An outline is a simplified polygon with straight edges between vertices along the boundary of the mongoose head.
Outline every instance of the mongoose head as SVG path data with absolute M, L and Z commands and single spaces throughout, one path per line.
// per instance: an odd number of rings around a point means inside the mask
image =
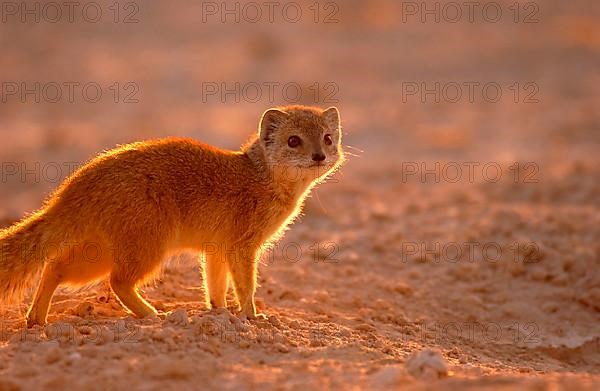
M 295 175 L 311 181 L 325 177 L 332 172 L 343 162 L 342 139 L 340 116 L 337 108 L 333 107 L 324 110 L 315 107 L 297 106 L 283 106 L 265 111 L 261 119 L 259 129 L 259 138 L 267 163 L 271 169 L 283 169 L 291 176 Z

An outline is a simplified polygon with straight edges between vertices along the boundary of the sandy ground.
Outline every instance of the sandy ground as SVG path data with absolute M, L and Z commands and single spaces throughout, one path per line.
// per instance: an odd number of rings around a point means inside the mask
M 0 29 L 2 78 L 14 82 L 98 82 L 109 97 L 93 104 L 76 97 L 75 102 L 24 101 L 10 97 L 0 105 L 2 180 L 0 184 L 0 217 L 3 227 L 36 208 L 72 167 L 117 144 L 153 137 L 188 136 L 233 149 L 255 129 L 260 113 L 269 106 L 294 102 L 276 93 L 274 99 L 203 98 L 201 83 L 296 82 L 306 94 L 299 103 L 340 106 L 348 152 L 355 155 L 330 182 L 321 186 L 307 202 L 304 215 L 261 263 L 258 305 L 269 317 L 268 321 L 243 322 L 227 311 L 206 311 L 199 265 L 192 253 L 168 262 L 163 277 L 143 293 L 160 310 L 172 312 L 166 320 L 137 320 L 129 317 L 104 285 L 77 291 L 61 290 L 54 298 L 47 328 L 23 329 L 23 317 L 29 301 L 3 309 L 0 321 L 0 390 L 37 389 L 362 389 L 470 389 L 591 390 L 600 387 L 600 113 L 600 8 L 591 1 L 540 1 L 539 22 L 530 24 L 512 22 L 402 23 L 399 2 L 340 2 L 337 23 L 239 23 L 201 22 L 200 5 L 182 1 L 168 5 L 139 1 L 138 23 L 2 23 Z M 501 86 L 503 98 L 493 103 L 476 94 L 473 102 L 402 95 L 404 83 L 493 82 Z M 108 86 L 136 81 L 138 103 L 114 103 Z M 535 101 L 525 101 L 527 83 L 535 83 Z M 307 93 L 316 81 L 323 93 L 317 98 Z M 509 2 L 498 2 L 510 17 Z M 518 100 L 510 88 L 519 82 Z M 310 3 L 299 2 L 308 16 Z

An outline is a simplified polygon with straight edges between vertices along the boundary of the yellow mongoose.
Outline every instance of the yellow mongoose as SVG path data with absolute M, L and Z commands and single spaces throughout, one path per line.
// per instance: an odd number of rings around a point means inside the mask
M 123 306 L 139 317 L 155 316 L 158 312 L 138 294 L 137 287 L 154 276 L 169 253 L 183 249 L 193 249 L 202 253 L 206 261 L 207 302 L 212 307 L 225 307 L 228 281 L 232 281 L 243 317 L 257 318 L 254 300 L 257 275 L 257 259 L 265 248 L 278 237 L 298 213 L 304 198 L 312 187 L 337 169 L 343 160 L 339 111 L 333 107 L 326 110 L 302 106 L 286 106 L 267 110 L 262 116 L 257 134 L 239 151 L 221 150 L 189 139 L 167 139 L 129 144 L 102 154 L 78 170 L 59 187 L 40 210 L 16 224 L 0 232 L 0 301 L 20 299 L 41 269 L 41 278 L 27 316 L 27 327 L 45 324 L 52 295 L 59 284 L 85 284 L 108 276 L 111 287 Z

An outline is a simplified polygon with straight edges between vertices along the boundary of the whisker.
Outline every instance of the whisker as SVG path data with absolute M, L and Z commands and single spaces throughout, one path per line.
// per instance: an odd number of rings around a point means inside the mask
M 321 208 L 325 214 L 328 214 L 327 210 L 324 207 L 322 203 L 318 194 L 317 188 L 316 190 L 315 188 L 314 193 L 315 195 Z
M 335 172 L 335 175 L 341 174 L 340 175 L 344 176 L 343 167 L 339 167 Z
M 364 152 L 365 151 L 360 149 L 347 144 L 344 144 L 344 146 L 355 150 L 359 152 L 364 153 Z

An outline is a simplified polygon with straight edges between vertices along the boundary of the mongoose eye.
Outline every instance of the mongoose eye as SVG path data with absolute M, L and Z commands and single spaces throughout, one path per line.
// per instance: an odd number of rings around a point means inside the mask
M 298 147 L 301 143 L 301 139 L 297 136 L 290 136 L 288 140 L 288 146 L 292 148 L 294 148 Z
M 326 134 L 324 137 L 324 143 L 327 145 L 332 145 L 333 143 L 333 142 L 332 138 L 330 134 Z

